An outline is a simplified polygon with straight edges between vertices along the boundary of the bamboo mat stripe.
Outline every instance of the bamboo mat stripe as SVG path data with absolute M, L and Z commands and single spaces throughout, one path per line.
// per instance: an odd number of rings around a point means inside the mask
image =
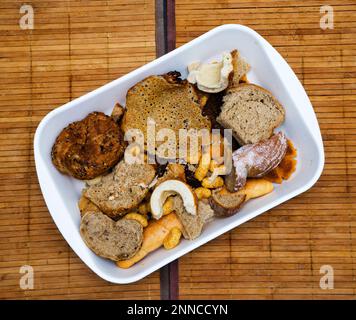
M 21 1 L 2 1 L 0 8 L 0 192 L 0 299 L 160 299 L 159 271 L 136 283 L 125 285 L 114 285 L 101 279 L 88 269 L 69 247 L 55 226 L 43 200 L 35 172 L 32 144 L 35 130 L 40 120 L 50 111 L 73 99 L 131 71 L 155 58 L 155 0 L 125 1 L 121 0 L 93 1 L 72 0 L 62 1 L 50 1 L 38 0 L 29 2 L 34 8 L 34 30 L 21 30 L 19 25 Z M 20 288 L 20 267 L 28 264 L 34 268 L 34 290 L 24 290 Z
M 289 63 L 306 89 L 318 118 L 324 142 L 326 158 L 325 169 L 319 181 L 311 190 L 246 223 L 188 254 L 180 259 L 179 289 L 181 299 L 356 299 L 355 261 L 356 230 L 355 226 L 356 206 L 356 160 L 356 45 L 356 10 L 355 1 L 343 0 L 319 1 L 303 1 L 275 0 L 269 1 L 229 0 L 225 1 L 211 0 L 176 0 L 176 35 L 177 47 L 185 43 L 218 25 L 229 23 L 244 24 L 256 30 L 274 46 Z M 334 29 L 322 30 L 319 25 L 320 7 L 327 4 L 333 7 L 334 13 Z M 324 290 L 320 288 L 320 268 L 325 265 L 332 265 L 334 273 L 334 290 Z
M 161 56 L 175 48 L 175 15 L 174 13 L 175 5 L 174 1 L 156 0 L 156 51 L 157 57 Z M 178 281 L 178 261 L 176 260 L 160 269 L 160 278 L 161 300 L 172 300 L 178 299 L 179 295 L 178 288 L 179 290 Z
M 121 0 L 98 1 L 67 0 L 61 3 L 43 0 L 31 1 L 35 14 L 35 30 L 19 30 L 19 8 L 24 4 L 20 1 L 1 0 L 0 5 L 0 198 L 0 299 L 35 299 L 252 299 L 356 299 L 355 245 L 356 145 L 355 82 L 356 52 L 355 37 L 356 25 L 354 0 L 333 0 L 328 3 L 334 10 L 335 29 L 322 31 L 319 26 L 320 8 L 326 2 L 317 0 L 305 2 L 284 0 L 261 1 L 237 0 L 160 1 L 142 0 L 132 2 Z M 52 221 L 43 200 L 36 178 L 32 147 L 33 135 L 39 121 L 51 110 L 140 66 L 194 38 L 216 26 L 225 23 L 240 23 L 251 27 L 260 33 L 284 56 L 302 82 L 313 104 L 323 135 L 326 157 L 325 169 L 318 183 L 309 191 L 199 248 L 157 272 L 134 284 L 120 286 L 107 283 L 91 272 L 70 249 Z M 19 267 L 30 264 L 35 270 L 35 289 L 23 291 L 19 285 Z M 320 269 L 324 264 L 333 267 L 335 277 L 333 290 L 323 290 L 319 287 Z

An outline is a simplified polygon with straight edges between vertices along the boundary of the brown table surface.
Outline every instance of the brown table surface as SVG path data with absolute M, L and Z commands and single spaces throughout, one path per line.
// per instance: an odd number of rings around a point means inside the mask
M 332 0 L 328 2 L 334 9 L 334 30 L 322 30 L 319 25 L 321 7 L 325 1 L 260 1 L 176 0 L 175 6 L 177 47 L 216 26 L 227 23 L 239 23 L 253 28 L 268 40 L 290 64 L 307 91 L 318 117 L 324 142 L 326 157 L 325 169 L 320 179 L 312 189 L 186 255 L 179 260 L 179 295 L 180 299 L 301 298 L 355 299 L 356 295 L 356 159 L 356 4 L 354 0 Z M 156 54 L 155 33 L 155 0 L 127 1 L 31 1 L 35 15 L 35 30 L 20 30 L 19 25 L 21 1 L 0 0 L 0 281 L 0 298 L 41 298 L 76 299 L 89 298 L 130 299 L 160 299 L 160 280 L 158 271 L 135 284 L 115 285 L 105 282 L 88 269 L 69 247 L 55 226 L 44 203 L 35 173 L 32 144 L 34 132 L 40 120 L 51 110 L 154 59 Z M 35 271 L 34 290 L 22 290 L 19 285 L 21 265 L 32 265 Z M 320 268 L 324 265 L 331 265 L 334 270 L 334 290 L 323 290 L 319 288 Z

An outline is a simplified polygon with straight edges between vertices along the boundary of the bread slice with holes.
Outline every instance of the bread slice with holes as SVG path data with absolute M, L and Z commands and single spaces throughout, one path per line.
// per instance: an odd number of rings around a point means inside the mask
M 238 142 L 242 145 L 255 143 L 270 138 L 273 133 L 274 129 L 281 125 L 285 118 L 285 112 L 283 107 L 269 91 L 259 86 L 252 84 L 241 84 L 236 87 L 229 89 L 224 97 L 220 115 L 218 116 L 217 121 L 224 127 L 232 130 L 233 135 Z
M 165 158 L 176 158 L 178 154 L 177 150 L 179 138 L 179 129 L 188 129 L 205 129 L 210 130 L 211 123 L 207 116 L 202 115 L 202 109 L 207 100 L 207 96 L 198 91 L 192 84 L 185 80 L 180 80 L 180 72 L 171 72 L 161 76 L 150 76 L 134 85 L 127 93 L 126 100 L 126 111 L 122 121 L 122 129 L 126 134 L 129 130 L 138 129 L 144 134 L 145 145 L 149 139 L 154 139 L 150 132 L 154 135 L 162 129 L 171 129 L 175 134 L 177 144 L 170 145 L 168 139 L 165 144 L 170 151 L 169 155 L 163 154 L 158 155 Z M 155 122 L 155 130 L 147 130 L 149 118 Z M 157 149 L 163 142 L 157 139 L 156 144 Z M 151 154 L 155 151 L 150 150 Z
M 87 198 L 96 205 L 99 209 L 110 217 L 116 219 L 122 216 L 126 213 L 136 208 L 145 197 L 149 190 L 149 186 L 155 177 L 156 171 L 153 165 L 144 163 L 140 164 L 136 163 L 130 164 L 122 160 L 114 169 L 111 173 L 103 177 L 95 184 L 87 186 L 83 191 L 83 196 Z
M 135 255 L 142 245 L 143 237 L 143 228 L 141 224 L 134 220 L 122 219 L 116 222 L 100 212 L 96 211 L 89 211 L 83 217 L 80 226 L 80 233 L 83 240 L 91 250 L 101 257 L 116 261 L 128 259 Z

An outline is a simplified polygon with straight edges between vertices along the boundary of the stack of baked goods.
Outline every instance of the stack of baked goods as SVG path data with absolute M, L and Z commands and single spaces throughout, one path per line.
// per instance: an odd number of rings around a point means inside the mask
M 101 257 L 115 261 L 119 268 L 129 268 L 151 252 L 163 246 L 167 250 L 175 248 L 183 238 L 189 241 L 196 239 L 203 232 L 205 225 L 214 219 L 228 217 L 238 213 L 242 205 L 251 199 L 263 196 L 273 191 L 273 183 L 280 183 L 290 177 L 296 166 L 296 150 L 291 142 L 282 131 L 275 132 L 285 119 L 285 109 L 268 90 L 248 82 L 247 76 L 250 66 L 237 51 L 223 53 L 221 60 L 205 63 L 193 62 L 188 66 L 189 76 L 182 80 L 179 72 L 175 71 L 162 75 L 152 75 L 133 86 L 127 93 L 125 108 L 116 103 L 110 116 L 99 112 L 93 112 L 83 119 L 69 125 L 59 134 L 52 148 L 52 162 L 60 172 L 85 182 L 78 204 L 81 215 L 80 232 L 83 240 L 90 249 Z M 194 134 L 200 130 L 208 132 L 209 142 L 198 139 L 197 148 L 181 154 L 182 129 Z M 234 140 L 228 145 L 222 134 L 224 129 L 230 129 Z M 167 128 L 173 136 L 175 144 L 159 134 Z M 212 150 L 218 144 L 219 157 L 215 157 Z M 217 138 L 213 139 L 212 129 L 219 129 Z M 190 148 L 191 140 L 184 145 Z

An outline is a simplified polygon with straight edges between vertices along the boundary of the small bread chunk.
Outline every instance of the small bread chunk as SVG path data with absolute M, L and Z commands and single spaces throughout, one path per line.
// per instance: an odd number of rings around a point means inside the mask
M 87 212 L 82 218 L 80 226 L 80 233 L 82 238 L 88 247 L 99 256 L 115 261 L 128 259 L 135 255 L 142 245 L 143 235 L 143 228 L 140 223 L 134 220 L 124 219 L 115 222 L 104 214 L 100 212 Z
M 93 203 L 90 200 L 83 196 L 82 195 L 78 202 L 78 209 L 79 207 L 81 217 L 83 217 L 87 212 L 100 211 L 100 209 Z
M 229 192 L 227 189 L 223 188 L 220 190 L 214 190 L 211 197 L 209 199 L 210 204 L 214 212 L 217 217 L 227 217 L 236 214 L 244 201 L 246 196 L 245 194 L 233 193 Z
M 111 116 L 116 122 L 120 122 L 125 112 L 125 108 L 118 103 L 116 103 L 112 111 Z
M 185 239 L 192 240 L 196 238 L 200 235 L 205 224 L 211 220 L 214 216 L 214 212 L 211 208 L 207 200 L 200 200 L 198 203 L 198 208 L 197 215 L 192 215 L 186 211 L 184 207 L 182 198 L 179 196 L 175 196 L 173 200 L 174 202 L 173 206 L 176 214 L 181 222 L 183 226 L 182 232 Z
M 233 68 L 233 76 L 229 85 L 229 87 L 233 87 L 239 85 L 242 79 L 250 69 L 250 65 L 242 58 L 238 50 L 237 51 L 236 49 L 231 52 Z
M 219 116 L 217 120 L 224 128 L 232 129 L 234 138 L 242 145 L 255 143 L 270 138 L 274 129 L 280 125 L 284 121 L 285 111 L 278 101 L 274 98 L 270 92 L 256 85 L 250 84 L 240 84 L 239 86 L 229 89 L 223 100 L 224 102 Z
M 87 188 L 83 190 L 83 195 L 91 201 L 103 211 L 107 215 L 114 219 L 121 217 L 127 212 L 137 207 L 145 197 L 149 190 L 149 185 L 155 177 L 155 169 L 153 165 L 147 164 L 128 164 L 123 160 L 114 168 L 113 172 L 105 176 L 96 184 L 88 186 Z

